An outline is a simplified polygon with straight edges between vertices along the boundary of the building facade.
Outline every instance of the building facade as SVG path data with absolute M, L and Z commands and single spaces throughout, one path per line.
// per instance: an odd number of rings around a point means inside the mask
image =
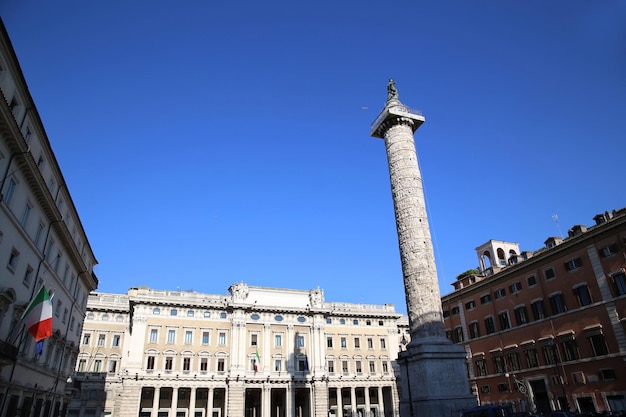
M 491 240 L 476 249 L 479 260 L 479 272 L 462 274 L 454 284 L 454 291 L 442 298 L 445 325 L 448 337 L 466 349 L 470 385 L 481 404 L 513 403 L 516 410 L 546 412 L 563 409 L 585 413 L 626 411 L 626 209 L 596 215 L 594 226 L 576 225 L 570 229 L 566 238 L 550 237 L 545 242 L 545 247 L 534 252 L 520 252 L 518 243 Z
M 409 327 L 392 305 L 372 305 L 326 302 L 321 289 L 308 291 L 259 287 L 239 283 L 231 286 L 228 295 L 215 295 L 186 291 L 170 291 L 131 287 L 127 294 L 90 294 L 75 375 L 76 386 L 73 399 L 68 409 L 68 416 L 78 417 L 102 415 L 144 417 L 177 416 L 212 417 L 235 416 L 317 417 L 340 416 L 398 416 L 398 393 L 396 388 L 395 361 L 403 334 L 399 333 L 399 323 Z
M 97 279 L 92 269 L 97 263 L 25 80 L 3 23 L 0 21 L 0 163 L 0 416 L 56 416 L 63 414 L 67 401 L 65 390 L 67 381 L 74 369 L 88 294 L 97 288 Z M 53 295 L 53 336 L 45 339 L 42 345 L 37 345 L 20 320 L 24 309 L 43 284 Z

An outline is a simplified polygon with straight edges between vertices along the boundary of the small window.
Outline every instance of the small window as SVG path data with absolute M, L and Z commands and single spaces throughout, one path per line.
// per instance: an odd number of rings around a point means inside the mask
M 456 306 L 451 309 L 451 314 L 454 315 L 458 315 L 460 311 L 459 307 L 457 306 Z
M 556 277 L 556 275 L 554 269 L 555 268 L 549 268 L 544 270 L 544 276 L 546 280 L 550 280 Z
M 187 316 L 190 317 L 194 317 L 194 311 L 192 310 L 188 310 L 187 312 Z
M 153 311 L 153 315 L 160 315 L 160 308 L 154 308 Z
M 501 289 L 497 289 L 494 293 L 494 298 L 497 299 L 503 298 L 506 294 L 506 292 L 504 288 L 499 288 Z
M 353 325 L 358 325 L 359 323 L 358 319 L 353 319 Z
M 203 315 L 204 315 L 205 318 L 209 318 L 211 315 L 209 311 L 204 311 Z
M 444 319 L 449 317 L 450 315 L 450 311 L 448 310 L 443 310 L 443 317 Z
M 282 347 L 282 335 L 280 334 L 275 334 L 274 341 L 275 339 L 275 347 L 279 348 Z
M 301 323 L 306 321 L 306 318 L 302 316 L 299 316 L 297 319 L 298 322 L 302 322 Z
M 481 304 L 485 304 L 490 302 L 491 300 L 491 298 L 490 294 L 487 294 L 480 297 L 480 300 Z
M 555 294 L 550 297 L 550 303 L 552 310 L 552 314 L 554 315 L 563 313 L 567 311 L 563 295 L 559 293 Z
M 220 332 L 218 335 L 218 345 L 222 346 L 226 345 L 226 333 L 224 332 Z
M 572 271 L 576 270 L 582 266 L 581 258 L 575 258 L 565 263 L 565 267 L 567 271 Z
M 359 337 L 355 337 L 354 340 L 354 345 L 355 349 L 360 349 L 360 339 Z
M 341 325 L 345 325 L 345 319 L 340 319 L 340 323 Z
M 624 272 L 620 272 L 611 275 L 611 280 L 613 285 L 614 295 L 619 296 L 626 295 L 626 275 Z
M 491 334 L 495 332 L 495 325 L 493 317 L 489 316 L 484 319 L 486 331 L 487 334 Z
M 283 320 L 283 317 L 280 315 L 276 315 L 275 317 L 275 321 L 278 321 L 279 322 Z
M 297 335 L 296 338 L 296 347 L 299 348 L 304 348 L 305 346 L 305 339 L 303 335 Z
M 347 348 L 347 339 L 345 337 L 341 337 L 340 340 L 340 347 L 343 349 Z
M 600 380 L 615 380 L 616 378 L 616 374 L 614 370 L 615 369 L 600 369 L 599 372 L 599 376 Z
M 618 251 L 618 245 L 616 244 L 612 244 L 604 247 L 600 249 L 599 253 L 601 257 L 608 257 L 617 253 Z
M 327 336 L 327 348 L 333 348 L 333 337 L 331 336 Z
M 580 285 L 573 290 L 578 302 L 579 306 L 586 306 L 591 304 L 592 302 L 590 293 L 587 285 Z
M 258 346 L 258 335 L 256 334 L 251 334 L 250 345 L 253 347 Z
M 383 320 L 379 320 L 378 325 L 380 326 L 384 326 L 384 321 Z
M 257 321 L 255 320 L 259 320 L 260 316 L 257 314 L 255 313 L 251 315 L 251 319 Z
M 326 324 L 332 324 L 332 319 L 330 318 L 326 318 Z
M 526 278 L 528 287 L 533 287 L 537 285 L 537 280 L 535 275 L 531 275 Z
M 210 335 L 209 331 L 203 331 L 202 334 L 202 342 L 201 340 L 202 345 L 209 345 Z
M 465 305 L 466 310 L 473 310 L 475 308 L 475 304 L 474 300 L 468 301 Z
M 14 272 L 17 267 L 19 257 L 19 253 L 16 249 L 12 249 L 9 258 L 7 265 L 7 268 L 13 272 Z
M 170 311 L 170 315 L 173 316 L 177 316 L 177 309 L 171 309 Z
M 520 292 L 522 290 L 522 286 L 521 282 L 516 282 L 512 284 L 509 287 L 510 292 L 513 294 Z
M 221 314 L 220 312 L 220 317 L 221 319 L 225 319 L 227 318 L 227 314 L 226 312 L 222 312 Z

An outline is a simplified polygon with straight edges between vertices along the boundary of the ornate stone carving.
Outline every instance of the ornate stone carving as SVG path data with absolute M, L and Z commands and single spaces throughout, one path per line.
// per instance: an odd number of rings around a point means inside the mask
M 311 290 L 309 296 L 310 302 L 310 306 L 318 308 L 322 307 L 324 296 L 323 290 L 318 287 L 319 288 L 313 289 Z
M 232 297 L 233 302 L 240 302 L 245 301 L 249 293 L 249 288 L 244 282 L 234 284 L 229 287 L 229 291 Z

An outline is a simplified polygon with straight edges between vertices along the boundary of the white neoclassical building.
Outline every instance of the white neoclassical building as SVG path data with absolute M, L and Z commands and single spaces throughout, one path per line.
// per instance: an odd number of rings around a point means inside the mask
M 397 416 L 398 410 L 395 362 L 407 322 L 392 306 L 326 302 L 322 289 L 304 290 L 265 288 L 238 283 L 230 286 L 228 295 L 216 295 L 187 291 L 158 290 L 145 287 L 131 288 L 127 294 L 92 293 L 89 299 L 75 375 L 75 392 L 68 408 L 68 416 L 199 417 L 247 416 L 260 417 Z

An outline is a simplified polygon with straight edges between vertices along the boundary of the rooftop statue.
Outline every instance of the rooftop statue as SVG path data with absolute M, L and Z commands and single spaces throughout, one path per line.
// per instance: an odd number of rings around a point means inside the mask
M 387 101 L 391 101 L 393 99 L 398 100 L 398 92 L 395 86 L 395 82 L 393 78 L 392 77 L 389 81 L 387 88 L 388 90 L 388 96 Z

